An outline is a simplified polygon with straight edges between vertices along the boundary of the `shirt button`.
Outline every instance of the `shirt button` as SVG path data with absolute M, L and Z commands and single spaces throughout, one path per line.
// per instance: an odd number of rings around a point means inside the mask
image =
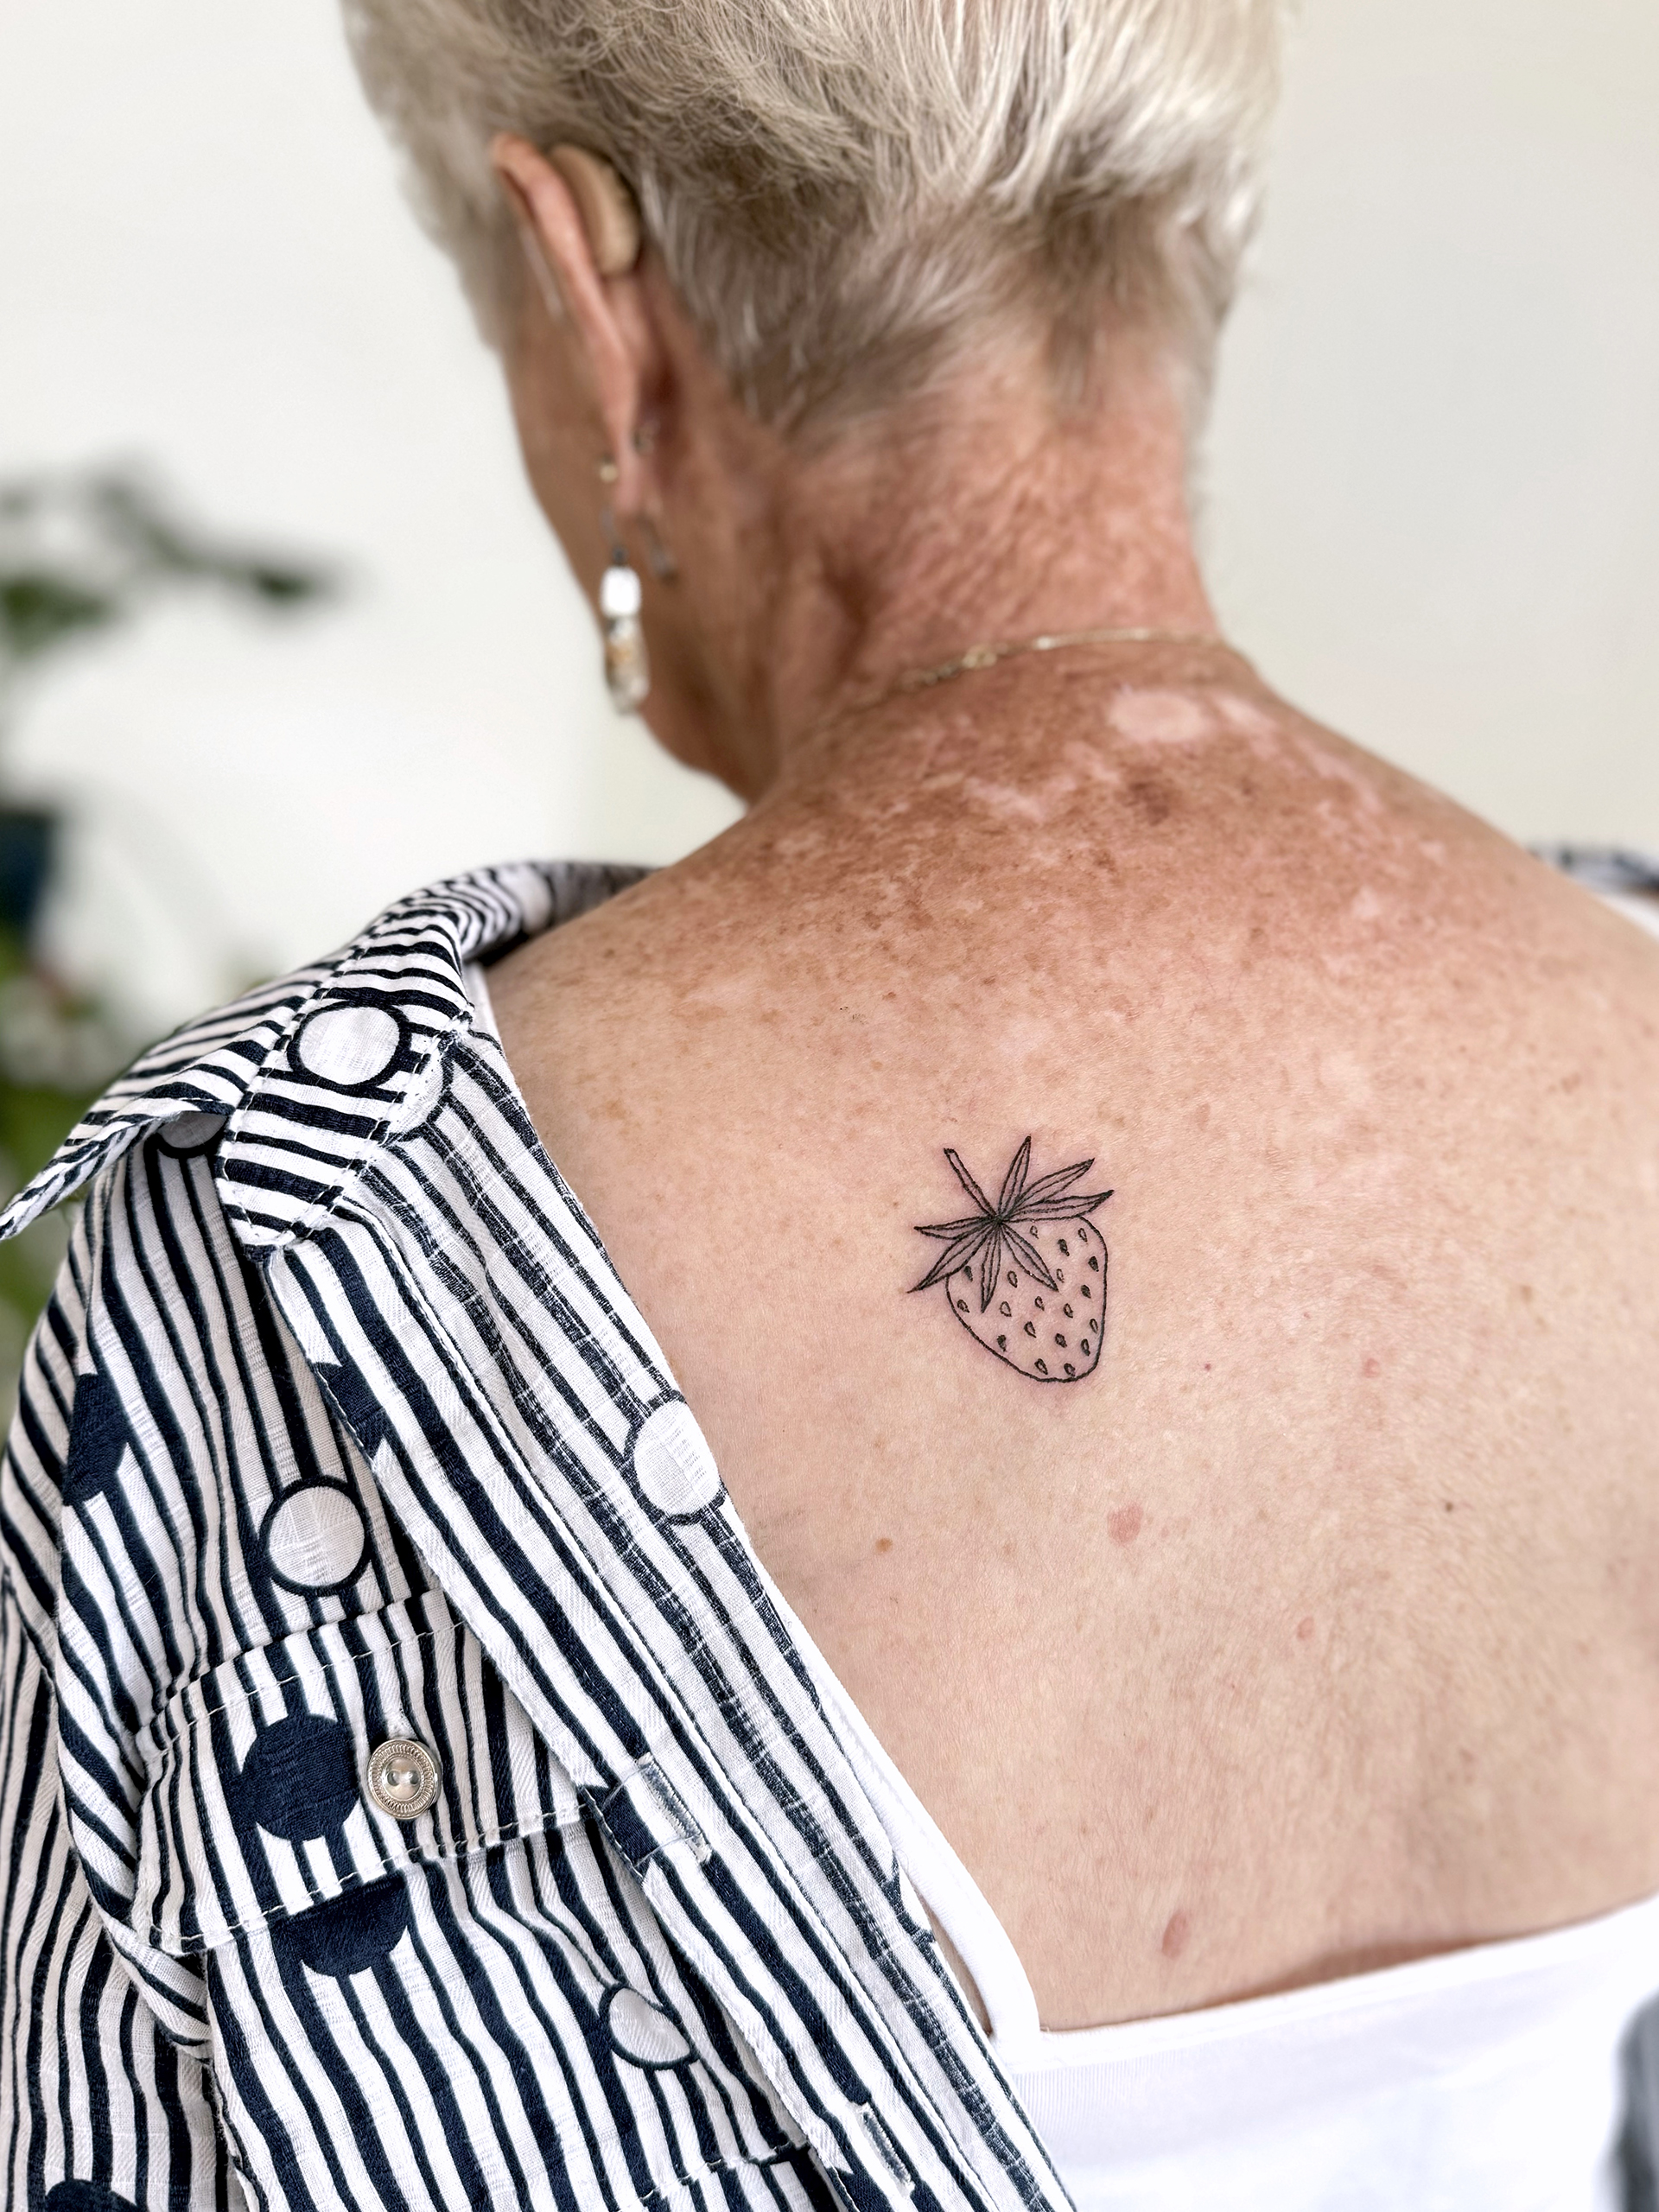
M 406 1738 L 391 1738 L 372 1752 L 367 1767 L 367 1784 L 370 1796 L 381 1810 L 398 1821 L 411 1821 L 431 1808 L 440 1792 L 439 1770 L 435 1759 L 423 1745 Z

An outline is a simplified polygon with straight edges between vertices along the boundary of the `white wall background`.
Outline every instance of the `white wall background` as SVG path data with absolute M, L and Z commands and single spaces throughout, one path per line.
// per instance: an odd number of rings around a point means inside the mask
M 329 0 L 254 10 L 213 0 L 13 0 L 0 17 L 0 474 L 117 456 L 149 463 L 203 520 L 345 562 L 353 588 L 337 609 L 276 629 L 213 605 L 178 607 L 80 659 L 43 688 L 17 740 L 14 779 L 91 808 L 54 929 L 62 959 L 88 979 L 118 982 L 150 1027 L 340 938 L 396 893 L 434 875 L 525 850 L 666 859 L 731 817 L 725 795 L 658 757 L 605 706 L 588 623 L 521 485 L 493 365 L 475 343 L 452 279 L 399 204 L 390 158 L 359 102 Z M 1659 8 L 1630 0 L 1304 0 L 1265 232 L 1224 362 L 1205 529 L 1217 596 L 1238 641 L 1291 696 L 1520 834 L 1659 845 Z

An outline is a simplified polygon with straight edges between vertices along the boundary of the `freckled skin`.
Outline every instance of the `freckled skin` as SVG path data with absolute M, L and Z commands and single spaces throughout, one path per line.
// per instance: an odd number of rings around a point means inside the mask
M 503 1035 L 536 1122 L 668 1354 L 760 1557 L 1002 1918 L 1053 2029 L 1182 2008 L 1588 1916 L 1659 1887 L 1659 949 L 1434 793 L 1307 720 L 1218 644 L 1104 647 L 1019 660 L 845 714 L 886 682 L 978 642 L 1105 624 L 1213 630 L 1187 527 L 1179 407 L 1149 347 L 1114 329 L 1084 406 L 1059 407 L 1036 342 L 988 334 L 959 375 L 832 438 L 792 444 L 726 392 L 649 254 L 636 276 L 594 283 L 548 165 L 528 146 L 512 156 L 569 313 L 522 312 L 505 354 L 532 485 L 590 589 L 607 554 L 593 458 L 613 454 L 621 527 L 649 511 L 681 563 L 677 585 L 645 579 L 656 735 L 751 803 L 728 835 L 492 971 Z M 1092 1373 L 1047 1389 L 974 1343 L 939 1291 L 910 1295 L 941 1148 L 1006 1160 L 1027 1134 L 1042 1160 L 1099 1159 L 1113 1282 L 1109 1342 Z
M 1385 766 L 1368 770 L 1376 805 L 1308 765 L 1300 718 L 1261 704 L 1284 744 L 1241 800 L 1235 734 L 1159 756 L 1181 804 L 1154 825 L 1111 783 L 1056 770 L 1063 744 L 1122 763 L 1106 711 L 1127 677 L 1075 670 L 1027 693 L 1007 675 L 945 701 L 809 804 L 760 807 L 727 839 L 497 969 L 497 1002 L 538 1123 L 667 1351 L 762 1557 L 1010 1929 L 1056 2028 L 1195 2005 L 1389 1958 L 1579 1918 L 1659 1887 L 1659 1768 L 1630 1750 L 1659 1739 L 1658 1243 L 1638 1169 L 1656 1150 L 1659 1007 L 1653 956 L 1617 920 Z M 1000 1165 L 1029 1128 L 1042 1162 L 1099 1154 L 1112 1273 L 1111 1334 L 1097 1374 L 1049 1391 L 986 1356 L 933 1292 L 917 1299 L 916 1221 L 941 1217 L 940 1147 Z M 989 758 L 1032 811 L 964 790 L 962 763 Z M 1213 666 L 1187 671 L 1194 699 L 1263 694 Z M 1175 1880 L 1195 1934 L 1173 1953 L 1158 1941 Z M 1452 1746 L 1493 1746 L 1471 1783 Z

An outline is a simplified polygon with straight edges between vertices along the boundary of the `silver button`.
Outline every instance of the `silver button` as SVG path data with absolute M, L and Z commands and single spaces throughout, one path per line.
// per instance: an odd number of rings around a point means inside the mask
M 400 1821 L 414 1820 L 431 1808 L 440 1793 L 439 1766 L 425 1746 L 409 1739 L 393 1738 L 379 1745 L 371 1754 L 366 1775 L 369 1794 L 380 1810 Z

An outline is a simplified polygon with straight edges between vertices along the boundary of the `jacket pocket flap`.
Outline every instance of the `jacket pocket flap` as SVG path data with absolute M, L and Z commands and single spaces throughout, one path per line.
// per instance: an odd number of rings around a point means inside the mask
M 170 1698 L 137 1741 L 144 1772 L 131 1926 L 154 1948 L 177 1955 L 208 1950 L 241 1930 L 305 1911 L 414 1863 L 457 1856 L 584 1818 L 575 1788 L 441 1592 L 429 1592 L 379 1611 L 307 1630 L 226 1662 Z

